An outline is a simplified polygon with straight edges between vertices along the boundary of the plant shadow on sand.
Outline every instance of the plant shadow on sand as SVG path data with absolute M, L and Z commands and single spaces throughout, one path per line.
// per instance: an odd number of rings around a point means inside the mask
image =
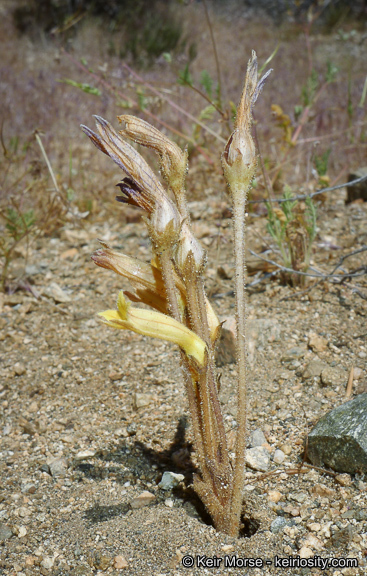
M 193 447 L 186 439 L 186 431 L 188 424 L 186 416 L 182 416 L 179 420 L 174 438 L 168 449 L 161 451 L 152 449 L 139 441 L 128 447 L 124 441 L 112 449 L 99 450 L 95 457 L 100 461 L 95 463 L 85 462 L 75 463 L 74 468 L 80 482 L 85 477 L 98 481 L 113 476 L 117 483 L 122 484 L 129 482 L 134 485 L 137 479 L 143 477 L 145 481 L 155 485 L 160 481 L 164 471 L 168 470 L 172 472 L 182 474 L 184 478 L 184 483 L 167 492 L 162 490 L 156 494 L 156 505 L 164 502 L 169 494 L 173 494 L 182 504 L 187 514 L 199 519 L 203 523 L 209 526 L 213 525 L 212 521 L 203 504 L 192 488 L 193 475 L 199 472 L 191 457 Z M 94 506 L 85 511 L 85 517 L 90 523 L 95 524 L 107 521 L 114 517 L 126 515 L 132 509 L 130 503 L 125 503 L 110 505 L 102 505 L 97 502 Z M 241 518 L 242 527 L 240 531 L 240 537 L 252 537 L 260 527 L 258 522 L 246 510 Z

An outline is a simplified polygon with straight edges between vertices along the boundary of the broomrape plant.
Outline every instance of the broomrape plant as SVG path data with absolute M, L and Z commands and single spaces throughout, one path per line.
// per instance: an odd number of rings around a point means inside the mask
M 206 264 L 206 253 L 193 234 L 186 200 L 185 179 L 187 168 L 187 154 L 158 130 L 140 118 L 124 115 L 118 118 L 126 127 L 118 133 L 104 118 L 96 116 L 97 133 L 82 125 L 83 130 L 99 150 L 109 156 L 126 174 L 119 186 L 121 194 L 116 200 L 142 209 L 152 245 L 153 257 L 150 265 L 117 252 L 104 243 L 91 257 L 97 265 L 111 270 L 128 279 L 134 291 L 119 294 L 116 310 L 108 310 L 99 314 L 105 324 L 113 328 L 126 329 L 145 335 L 173 342 L 179 346 L 182 371 L 191 415 L 199 472 L 194 477 L 194 488 L 210 515 L 217 530 L 233 535 L 239 534 L 244 476 L 246 435 L 246 361 L 244 276 L 245 272 L 244 248 L 246 198 L 257 167 L 255 147 L 251 134 L 252 108 L 270 71 L 258 83 L 257 76 L 257 59 L 254 51 L 248 65 L 244 88 L 237 114 L 235 128 L 226 145 L 222 157 L 223 171 L 227 180 L 233 204 L 234 247 L 236 271 L 236 301 L 238 386 L 237 391 L 237 418 L 238 424 L 234 460 L 230 458 L 222 413 L 218 396 L 215 350 L 220 334 L 221 326 L 206 296 L 203 275 Z M 128 143 L 127 138 L 158 153 L 162 175 L 166 184 L 166 190 L 141 155 Z M 142 309 L 128 304 L 125 295 L 133 302 L 148 304 L 153 310 Z

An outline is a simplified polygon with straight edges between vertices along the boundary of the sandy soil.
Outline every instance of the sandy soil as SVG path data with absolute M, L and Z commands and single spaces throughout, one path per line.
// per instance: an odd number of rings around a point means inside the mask
M 287 455 L 282 465 L 272 462 L 269 470 L 279 473 L 265 476 L 248 468 L 244 501 L 247 536 L 236 540 L 215 532 L 189 488 L 195 461 L 185 396 L 178 365 L 178 351 L 168 344 L 129 333 L 111 331 L 99 323 L 94 313 L 113 306 L 119 289 L 126 287 L 119 277 L 96 267 L 89 259 L 100 238 L 123 251 L 148 260 L 150 249 L 143 223 L 130 223 L 121 228 L 114 220 L 77 229 L 67 226 L 53 239 L 40 240 L 27 265 L 38 298 L 21 291 L 2 297 L 0 322 L 2 427 L 1 431 L 0 564 L 2 574 L 119 574 L 119 562 L 128 564 L 124 572 L 133 575 L 274 574 L 321 574 L 321 570 L 275 568 L 273 558 L 300 554 L 307 547 L 314 555 L 358 558 L 359 569 L 345 570 L 341 574 L 364 574 L 367 519 L 359 513 L 366 505 L 366 484 L 361 476 L 341 478 L 305 467 L 299 475 L 288 471 L 300 465 L 306 434 L 321 415 L 343 402 L 350 366 L 357 367 L 353 395 L 366 391 L 366 302 L 347 285 L 322 285 L 295 299 L 293 289 L 271 280 L 249 289 L 248 310 L 250 322 L 260 321 L 252 348 L 249 390 L 249 430 L 263 429 L 271 456 L 278 447 Z M 233 315 L 234 298 L 231 293 L 231 280 L 220 279 L 216 269 L 226 263 L 229 274 L 233 264 L 227 203 L 215 195 L 195 228 L 209 252 L 207 288 L 219 316 Z M 366 203 L 344 206 L 343 191 L 333 203 L 320 207 L 320 227 L 316 245 L 330 240 L 339 249 L 318 248 L 314 264 L 327 271 L 339 258 L 365 242 Z M 198 566 L 183 568 L 184 556 L 260 558 L 274 565 L 251 569 L 224 567 L 213 569 Z M 235 427 L 234 364 L 222 366 L 221 400 L 228 432 Z M 321 387 L 319 381 L 302 377 L 304 366 L 317 357 L 337 370 L 329 385 Z M 248 229 L 249 245 L 258 250 L 265 235 L 264 218 L 251 217 Z M 185 480 L 170 492 L 157 487 L 165 470 L 183 474 Z M 277 515 L 293 521 L 276 535 L 269 527 Z M 134 499 L 146 490 L 154 496 L 139 509 Z M 318 350 L 307 345 L 313 332 L 325 339 Z M 347 259 L 349 270 L 366 260 L 366 253 Z M 191 204 L 192 211 L 197 217 L 201 205 Z M 322 573 L 339 574 L 335 567 Z M 135 408 L 141 397 L 146 406 Z M 222 238 L 218 250 L 218 230 Z

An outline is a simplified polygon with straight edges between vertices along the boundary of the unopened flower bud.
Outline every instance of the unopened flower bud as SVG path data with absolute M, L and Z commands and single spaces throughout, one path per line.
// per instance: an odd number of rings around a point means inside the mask
M 195 238 L 186 222 L 184 222 L 181 230 L 180 239 L 179 239 L 175 256 L 175 261 L 178 271 L 185 277 L 193 274 L 201 274 L 206 264 L 206 253 L 199 241 Z
M 256 54 L 253 50 L 252 57 L 248 63 L 244 89 L 242 94 L 240 103 L 238 107 L 235 128 L 226 145 L 222 157 L 222 162 L 224 174 L 230 188 L 232 194 L 247 192 L 254 176 L 257 164 L 255 146 L 251 133 L 252 113 L 252 108 L 255 103 L 265 81 L 271 71 L 268 71 L 258 83 L 257 80 L 257 59 Z
M 147 222 L 149 233 L 156 250 L 160 251 L 168 249 L 176 244 L 178 240 L 181 226 L 179 213 L 174 205 L 168 197 L 163 197 L 159 203 L 156 206 Z
M 161 169 L 164 177 L 175 191 L 183 185 L 187 170 L 187 152 L 180 149 L 178 145 L 170 140 L 167 136 L 144 120 L 130 115 L 122 115 L 118 117 L 120 122 L 124 122 L 126 126 L 124 131 L 119 132 L 123 135 L 128 137 L 139 144 L 154 149 L 158 154 L 160 158 Z

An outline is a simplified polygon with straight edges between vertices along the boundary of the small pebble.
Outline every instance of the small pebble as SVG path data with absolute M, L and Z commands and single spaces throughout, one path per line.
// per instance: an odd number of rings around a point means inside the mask
M 362 378 L 363 376 L 364 371 L 360 368 L 358 367 L 354 367 L 353 374 L 353 378 L 354 380 L 358 380 Z
M 249 444 L 251 448 L 261 446 L 267 442 L 266 438 L 263 432 L 263 431 L 259 428 L 252 432 L 250 436 L 250 440 Z
M 33 494 L 36 492 L 37 488 L 35 484 L 31 483 L 25 483 L 27 484 L 23 484 L 21 488 L 21 492 L 24 494 Z
M 53 477 L 61 476 L 65 476 L 66 472 L 67 472 L 68 464 L 67 460 L 64 458 L 54 458 L 52 459 L 47 461 L 47 464 L 49 468 L 50 472 Z
M 276 490 L 272 490 L 268 492 L 268 499 L 272 502 L 277 503 L 281 500 L 282 496 L 282 493 Z
M 130 502 L 132 508 L 135 509 L 141 508 L 150 505 L 155 499 L 155 495 L 147 491 L 144 491 Z
M 53 299 L 55 303 L 67 303 L 71 301 L 71 298 L 57 283 L 53 282 L 44 290 L 45 295 L 46 295 L 52 299 Z
M 287 497 L 301 504 L 303 504 L 307 499 L 307 494 L 303 492 L 300 492 L 296 493 L 292 493 Z
M 46 569 L 49 570 L 53 567 L 54 563 L 54 558 L 46 556 L 43 559 L 41 562 L 41 566 Z
M 289 521 L 287 520 L 283 517 L 278 517 L 271 523 L 270 530 L 272 533 L 276 534 L 283 531 L 284 527 L 290 525 Z
M 330 366 L 326 368 L 321 372 L 321 381 L 324 386 L 342 386 L 346 384 L 348 379 L 348 375 L 346 371 L 341 368 L 333 367 Z
M 234 550 L 234 546 L 232 545 L 223 545 L 221 548 L 222 551 L 226 553 L 230 552 Z
M 170 490 L 179 485 L 179 483 L 183 481 L 184 479 L 184 475 L 166 471 L 163 475 L 162 479 L 158 485 L 159 488 L 163 490 Z
M 317 523 L 311 523 L 307 525 L 307 527 L 310 531 L 315 532 L 319 532 L 321 529 L 321 524 Z
M 137 426 L 135 422 L 133 422 L 129 424 L 126 429 L 127 433 L 129 436 L 133 436 L 136 435 L 137 431 Z
M 23 375 L 26 371 L 26 369 L 23 363 L 19 362 L 18 362 L 14 364 L 14 371 L 17 376 L 19 376 Z
M 344 474 L 337 474 L 339 475 L 335 476 L 335 480 L 342 486 L 346 487 L 351 485 L 352 484 L 352 480 L 350 475 L 346 473 L 342 473 Z
M 270 463 L 270 457 L 269 453 L 265 448 L 261 446 L 256 447 L 245 450 L 245 461 L 247 466 L 253 469 L 258 471 L 265 472 L 268 470 Z
M 327 349 L 328 341 L 328 340 L 314 333 L 311 333 L 309 337 L 308 342 L 308 346 L 315 352 L 323 352 Z
M 3 542 L 13 536 L 13 532 L 12 531 L 6 524 L 0 523 L 0 542 Z
M 117 381 L 121 380 L 123 377 L 123 372 L 118 372 L 112 371 L 114 372 L 110 372 L 109 375 L 110 380 L 114 382 Z
M 283 451 L 280 449 L 276 449 L 274 453 L 273 459 L 274 463 L 278 464 L 282 464 L 283 463 L 285 459 L 285 455 Z
M 315 534 L 310 533 L 303 542 L 303 546 L 309 547 L 319 551 L 323 548 L 323 544 L 319 538 L 314 535 Z
M 304 559 L 310 558 L 314 556 L 314 552 L 309 548 L 305 546 L 304 546 L 299 550 L 299 554 L 300 558 L 306 558 Z
M 80 461 L 85 460 L 92 458 L 96 455 L 96 451 L 92 450 L 85 450 L 77 453 L 74 458 L 76 461 Z
M 306 379 L 313 378 L 319 378 L 323 370 L 327 368 L 327 364 L 318 359 L 314 359 L 309 362 L 306 367 L 302 374 L 303 378 Z
M 135 393 L 134 396 L 134 408 L 137 410 L 144 407 L 148 406 L 153 402 L 154 398 L 155 397 L 151 394 L 139 393 Z
M 17 534 L 19 538 L 21 538 L 27 535 L 27 530 L 25 526 L 20 526 L 19 531 L 18 529 L 18 534 Z
M 312 493 L 317 496 L 319 496 L 329 498 L 335 495 L 335 491 L 329 488 L 322 484 L 316 484 L 312 489 Z
M 113 565 L 116 570 L 124 569 L 128 567 L 129 566 L 127 561 L 126 560 L 123 555 L 119 555 L 113 558 Z
M 29 406 L 28 411 L 31 413 L 35 413 L 39 410 L 39 406 L 38 406 L 37 402 L 33 401 Z

